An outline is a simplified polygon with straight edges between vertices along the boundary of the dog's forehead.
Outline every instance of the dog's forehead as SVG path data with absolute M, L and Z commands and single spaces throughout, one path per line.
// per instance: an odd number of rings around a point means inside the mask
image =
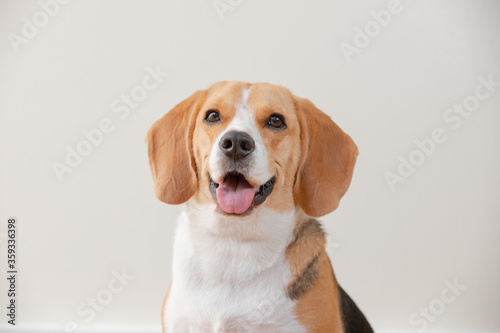
M 234 82 L 223 81 L 215 84 L 208 89 L 208 95 L 205 104 L 206 108 L 223 109 L 229 111 L 233 111 L 243 103 L 254 110 L 272 110 L 284 112 L 294 108 L 294 104 L 292 96 L 288 89 L 281 86 L 265 83 L 258 83 L 252 84 L 245 82 L 232 81 Z
M 207 108 L 222 109 L 226 109 L 230 110 L 235 108 L 234 107 L 241 103 L 242 99 L 243 92 L 250 87 L 250 83 L 240 82 L 234 82 L 222 81 L 224 82 L 219 82 L 211 86 L 207 91 L 207 98 L 205 104 Z
M 258 83 L 252 85 L 248 96 L 248 105 L 257 110 L 272 110 L 284 112 L 287 110 L 293 109 L 294 105 L 293 99 L 291 94 L 288 89 L 281 86 L 264 83 Z

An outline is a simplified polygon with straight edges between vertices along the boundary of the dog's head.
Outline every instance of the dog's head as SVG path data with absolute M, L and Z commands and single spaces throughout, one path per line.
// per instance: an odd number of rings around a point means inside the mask
M 198 91 L 175 107 L 152 126 L 147 136 L 149 159 L 156 195 L 162 201 L 169 204 L 180 204 L 192 198 L 201 204 L 215 204 L 216 212 L 229 218 L 234 217 L 241 218 L 253 214 L 261 205 L 280 212 L 292 210 L 298 206 L 308 215 L 315 217 L 322 216 L 336 209 L 341 198 L 347 190 L 350 183 L 357 154 L 357 148 L 351 138 L 346 134 L 324 113 L 313 105 L 309 100 L 297 97 L 284 87 L 263 83 L 252 84 L 241 82 L 220 82 L 203 91 Z

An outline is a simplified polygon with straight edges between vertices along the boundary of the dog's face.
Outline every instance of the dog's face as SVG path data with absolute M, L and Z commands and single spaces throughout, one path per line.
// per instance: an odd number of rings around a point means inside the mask
M 174 108 L 152 126 L 147 137 L 151 170 L 155 184 L 155 192 L 159 199 L 170 204 L 183 203 L 191 198 L 204 205 L 215 204 L 215 213 L 228 218 L 244 218 L 253 214 L 262 206 L 280 212 L 294 210 L 298 205 L 309 216 L 322 216 L 334 210 L 350 183 L 357 153 L 356 144 L 328 116 L 314 106 L 310 101 L 296 97 L 283 87 L 264 83 L 252 84 L 241 82 L 218 82 L 207 90 L 197 92 Z

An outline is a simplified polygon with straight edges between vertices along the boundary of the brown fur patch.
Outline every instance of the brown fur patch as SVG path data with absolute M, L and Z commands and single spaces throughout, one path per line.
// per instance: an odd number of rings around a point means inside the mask
M 337 208 L 340 200 L 347 190 L 350 184 L 358 151 L 357 147 L 351 138 L 336 125 L 327 114 L 316 108 L 314 104 L 307 99 L 295 97 L 297 114 L 301 128 L 301 164 L 294 189 L 294 196 L 298 205 L 310 216 L 315 217 L 326 215 Z
M 168 204 L 179 204 L 188 200 L 195 192 L 198 184 L 198 180 L 195 173 L 196 167 L 192 154 L 192 136 L 195 124 L 194 119 L 197 113 L 197 104 L 203 97 L 203 92 L 198 91 L 177 105 L 163 117 L 153 124 L 147 135 L 148 151 L 150 167 L 153 178 L 155 195 L 162 201 Z
M 328 332 L 337 333 L 342 333 L 344 332 L 342 323 L 337 284 L 330 262 L 326 252 L 322 251 L 318 258 L 318 276 L 316 281 L 302 296 L 298 301 L 293 311 L 297 317 L 299 322 L 306 328 L 307 332 L 318 333 Z
M 319 255 L 316 255 L 310 262 L 300 275 L 296 277 L 292 284 L 288 286 L 287 290 L 287 294 L 290 299 L 295 300 L 299 298 L 316 282 L 318 275 L 318 263 Z
M 313 259 L 317 256 L 324 250 L 326 241 L 325 240 L 325 234 L 317 220 L 305 217 L 303 218 L 299 218 L 295 227 L 294 234 L 294 239 L 286 250 L 286 258 L 290 265 L 291 270 L 294 277 L 292 283 L 302 274 Z

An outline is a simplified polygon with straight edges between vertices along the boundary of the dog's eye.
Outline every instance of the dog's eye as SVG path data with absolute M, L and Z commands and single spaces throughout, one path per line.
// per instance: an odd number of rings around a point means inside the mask
M 267 122 L 267 125 L 270 126 L 275 129 L 282 129 L 286 128 L 286 123 L 285 125 L 284 118 L 280 115 L 271 115 Z
M 204 120 L 208 123 L 213 123 L 221 121 L 219 112 L 214 110 L 209 110 L 211 111 L 208 111 Z

